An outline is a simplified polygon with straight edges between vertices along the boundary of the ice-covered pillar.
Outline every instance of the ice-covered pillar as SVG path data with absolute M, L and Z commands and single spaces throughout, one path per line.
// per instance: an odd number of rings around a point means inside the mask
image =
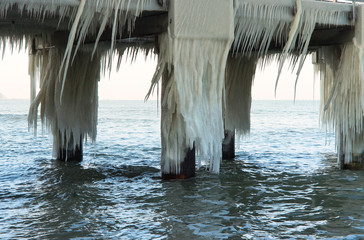
M 36 129 L 37 121 L 37 112 L 40 104 L 40 114 L 42 123 L 47 125 L 47 128 L 51 130 L 53 137 L 53 156 L 60 160 L 67 161 L 81 161 L 83 156 L 82 144 L 87 136 L 94 142 L 96 135 L 97 115 L 98 103 L 98 83 L 100 75 L 101 57 L 97 52 L 93 57 L 90 49 L 79 49 L 67 68 L 63 61 L 66 49 L 67 35 L 64 36 L 55 36 L 52 42 L 53 46 L 39 51 L 41 51 L 39 62 L 40 89 L 38 94 L 31 104 L 29 112 L 29 124 Z
M 168 32 L 159 36 L 159 61 L 155 79 L 163 74 L 162 113 L 161 127 L 162 149 L 161 170 L 163 178 L 186 178 L 194 176 L 195 168 L 195 147 L 201 162 L 206 164 L 208 169 L 213 172 L 219 172 L 222 151 L 221 147 L 224 136 L 222 109 L 225 67 L 227 58 L 233 38 L 234 27 L 234 19 L 233 0 L 171 0 L 169 12 L 169 27 Z
M 345 130 L 341 129 L 340 133 L 336 132 L 337 135 L 336 138 L 339 138 L 338 150 L 339 158 L 339 163 L 342 169 L 364 169 L 364 126 L 363 122 L 364 114 L 364 68 L 363 70 L 364 62 L 364 5 L 357 5 L 357 11 L 355 27 L 355 32 L 354 45 L 357 50 L 358 57 L 356 60 L 354 54 L 354 61 L 358 61 L 359 63 L 351 66 L 357 69 L 347 69 L 353 72 L 357 72 L 357 76 L 358 80 L 361 85 L 361 88 L 358 93 L 353 88 L 351 93 L 355 98 L 355 94 L 361 97 L 361 104 L 356 102 L 356 105 L 361 105 L 361 109 L 356 109 L 355 114 L 350 115 L 348 120 L 360 122 L 356 124 L 355 134 L 349 133 L 351 135 L 350 138 Z M 354 115 L 359 115 L 359 117 L 355 118 Z
M 318 52 L 317 62 L 316 66 L 321 73 L 321 116 L 324 124 L 332 124 L 335 130 L 337 151 L 338 155 L 338 163 L 342 168 L 351 169 L 364 169 L 364 93 L 364 6 L 358 4 L 355 27 L 355 36 L 352 41 L 337 47 L 322 47 Z
M 225 82 L 226 94 L 226 101 L 224 114 L 225 122 L 225 138 L 223 144 L 223 159 L 231 159 L 235 157 L 235 132 L 238 138 L 240 138 L 250 132 L 250 114 L 252 97 L 251 96 L 251 90 L 252 84 L 255 74 L 257 63 L 257 58 L 254 54 L 249 56 L 235 55 L 228 58 L 226 69 L 226 78 Z
M 100 73 L 100 57 L 96 55 L 92 57 L 91 51 L 85 51 L 79 50 L 76 55 L 72 63 L 68 68 L 64 80 L 57 78 L 55 86 L 54 105 L 55 109 L 54 113 L 55 120 L 52 124 L 52 131 L 54 143 L 54 154 L 59 160 L 68 161 L 81 161 L 83 156 L 83 142 L 87 135 L 94 141 L 96 137 L 97 114 L 98 104 L 98 84 Z
M 171 110 L 166 101 L 169 85 L 173 79 L 172 80 L 170 74 L 167 69 L 163 74 L 162 79 L 162 91 L 161 122 L 161 127 L 162 135 L 161 139 L 162 147 L 162 159 L 161 163 L 162 167 L 162 177 L 164 180 L 179 179 L 185 179 L 190 178 L 195 176 L 196 160 L 195 146 L 190 147 L 185 141 L 187 140 L 184 137 L 178 138 L 178 136 L 174 136 L 173 130 L 174 131 L 173 127 L 177 127 L 183 129 L 184 132 L 185 126 L 178 126 L 181 116 L 173 114 L 171 117 Z M 175 152 L 175 149 L 180 147 L 185 148 L 177 155 L 173 156 L 171 150 Z M 171 145 L 170 141 L 173 137 L 175 145 Z

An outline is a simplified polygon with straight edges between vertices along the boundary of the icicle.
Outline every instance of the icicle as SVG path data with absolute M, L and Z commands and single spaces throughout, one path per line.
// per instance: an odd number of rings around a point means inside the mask
M 234 53 L 240 52 L 249 56 L 253 51 L 257 52 L 258 56 L 267 59 L 267 52 L 270 46 L 284 46 L 283 52 L 276 56 L 279 62 L 279 74 L 286 59 L 290 58 L 290 66 L 293 70 L 298 62 L 299 63 L 297 73 L 296 84 L 306 56 L 310 40 L 316 24 L 326 25 L 337 24 L 340 18 L 348 14 L 337 9 L 315 8 L 315 4 L 307 1 L 295 0 L 297 7 L 295 16 L 292 15 L 292 6 L 291 2 L 283 0 L 267 1 L 241 0 L 235 0 L 236 17 L 235 18 L 235 40 L 233 44 Z M 276 89 L 279 77 L 278 73 L 276 84 Z M 291 26 L 291 31 L 288 30 Z
M 291 9 L 283 4 L 282 1 L 269 1 L 263 2 L 249 1 L 235 0 L 236 17 L 235 18 L 235 40 L 233 44 L 234 52 L 241 52 L 249 54 L 254 50 L 258 50 L 258 56 L 262 56 L 267 52 L 270 45 L 274 40 L 277 44 L 281 44 L 286 38 L 284 34 L 288 28 L 290 23 L 289 19 L 281 19 L 281 14 L 289 15 Z
M 125 29 L 130 32 L 133 29 L 136 18 L 142 13 L 143 9 L 151 0 L 106 0 L 102 1 L 96 0 L 64 0 L 55 0 L 50 3 L 39 1 L 29 1 L 15 0 L 17 1 L 2 0 L 0 3 L 0 18 L 4 18 L 10 9 L 17 9 L 20 14 L 26 14 L 30 17 L 43 21 L 46 17 L 53 16 L 59 16 L 59 25 L 53 27 L 62 30 L 70 30 L 70 33 L 65 54 L 62 63 L 60 70 L 61 81 L 65 81 L 65 74 L 70 64 L 71 58 L 75 58 L 77 52 L 87 35 L 97 35 L 94 47 L 93 54 L 95 53 L 101 35 L 106 27 L 112 27 L 113 32 L 109 54 L 109 71 L 111 68 L 112 56 L 117 36 Z M 41 31 L 45 34 L 53 34 L 47 30 L 14 28 L 9 25 L 2 28 L 0 35 L 5 37 L 10 42 L 12 47 L 15 41 L 19 47 L 23 46 L 24 36 L 33 36 Z M 61 27 L 62 19 L 70 18 L 69 24 Z M 27 37 L 25 42 L 27 46 L 31 43 Z M 77 40 L 75 50 L 73 47 Z
M 278 69 L 278 75 L 276 81 L 275 87 L 275 91 L 276 93 L 279 78 L 283 67 L 284 61 L 286 60 L 288 53 L 292 51 L 293 45 L 298 34 L 298 29 L 300 24 L 302 12 L 302 0 L 296 0 L 297 11 L 293 22 L 292 23 L 287 42 L 283 50 Z
M 61 95 L 60 95 L 62 98 L 64 87 L 65 81 L 70 59 L 74 41 L 76 37 L 76 33 L 80 19 L 84 9 L 86 2 L 86 0 L 81 0 L 80 4 L 78 8 L 77 14 L 71 29 L 70 32 L 68 40 L 67 45 L 60 68 L 59 67 L 60 72 L 59 75 L 64 77 L 62 79 L 62 82 Z

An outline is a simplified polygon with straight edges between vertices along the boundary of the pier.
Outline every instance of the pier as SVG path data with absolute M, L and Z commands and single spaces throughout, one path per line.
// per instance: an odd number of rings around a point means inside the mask
M 251 87 L 257 67 L 274 60 L 279 62 L 277 82 L 284 63 L 297 68 L 297 79 L 307 57 L 312 55 L 312 60 L 321 82 L 321 122 L 335 129 L 339 167 L 354 169 L 364 169 L 364 125 L 363 121 L 364 101 L 364 11 L 364 4 L 346 1 L 280 0 L 121 0 L 114 1 L 80 0 L 2 0 L 0 4 L 0 50 L 14 46 L 25 45 L 29 50 L 29 70 L 31 90 L 31 104 L 28 117 L 30 126 L 36 129 L 38 115 L 53 134 L 53 156 L 62 161 L 82 160 L 83 143 L 87 137 L 95 141 L 97 130 L 98 83 L 101 71 L 110 71 L 115 54 L 120 58 L 125 54 L 131 57 L 152 52 L 158 54 L 158 62 L 146 100 L 156 88 L 161 87 L 161 174 L 164 179 L 183 179 L 195 176 L 196 165 L 205 165 L 210 172 L 219 173 L 221 159 L 233 159 L 235 140 L 249 133 L 250 125 Z M 35 90 L 38 82 L 41 90 Z

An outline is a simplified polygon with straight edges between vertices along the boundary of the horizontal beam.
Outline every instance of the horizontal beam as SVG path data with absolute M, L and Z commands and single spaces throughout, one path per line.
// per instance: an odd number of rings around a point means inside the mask
M 167 31 L 168 25 L 168 14 L 164 13 L 153 15 L 149 15 L 145 17 L 140 17 L 136 19 L 134 30 L 129 33 L 126 29 L 122 34 L 115 37 L 120 40 L 123 39 L 136 39 L 140 42 L 140 38 L 145 38 L 150 39 L 149 37 L 155 36 Z M 112 28 L 106 28 L 100 38 L 100 41 L 110 41 L 112 38 Z M 85 40 L 85 44 L 95 42 L 97 36 L 87 36 Z
M 340 12 L 339 18 L 334 22 L 326 22 L 328 21 L 317 22 L 317 24 L 324 25 L 347 26 L 353 25 L 352 19 L 353 17 L 353 11 L 355 7 L 353 9 L 353 4 L 347 3 L 336 3 L 325 1 L 306 0 L 302 2 L 302 9 L 305 10 L 317 11 L 328 12 Z M 253 5 L 260 6 L 267 6 L 267 8 L 277 8 L 277 6 L 282 9 L 287 9 L 287 11 L 282 11 L 279 16 L 279 20 L 287 22 L 291 22 L 294 20 L 296 9 L 296 0 L 280 0 L 278 6 L 277 1 L 267 0 L 240 0 L 239 2 L 243 4 Z M 251 19 L 252 15 L 242 13 L 238 11 L 236 18 L 237 17 Z
M 65 17 L 60 20 L 58 15 L 54 16 L 50 16 L 40 19 L 36 18 L 29 14 L 24 14 L 18 9 L 20 5 L 15 5 L 10 7 L 6 14 L 5 18 L 0 18 L 0 36 L 3 34 L 7 35 L 15 30 L 17 34 L 23 33 L 24 34 L 28 34 L 35 35 L 45 33 L 64 32 L 68 31 L 72 25 L 69 18 Z M 140 17 L 137 18 L 133 29 L 131 32 L 126 30 L 122 33 L 118 33 L 117 39 L 136 38 L 154 36 L 166 31 L 168 27 L 168 12 L 159 10 L 163 8 L 159 7 L 152 7 L 151 3 L 147 9 L 153 9 L 153 11 L 143 11 Z M 108 27 L 107 26 L 100 39 L 100 41 L 110 41 L 112 36 L 112 28 Z M 96 36 L 90 33 L 86 38 L 85 43 L 95 42 Z M 157 2 L 157 0 L 154 0 L 148 3 Z M 73 2 L 73 0 L 68 0 L 68 2 Z M 38 0 L 34 2 L 39 2 Z M 159 11 L 156 11 L 157 8 Z
M 315 48 L 321 46 L 339 45 L 342 44 L 352 41 L 352 40 L 354 36 L 354 28 L 350 27 L 338 27 L 340 28 L 324 29 L 315 29 L 311 37 L 310 44 L 310 48 Z
M 59 31 L 63 31 L 67 32 L 71 26 L 69 18 L 64 18 L 60 21 L 58 15 L 51 15 L 40 19 L 19 10 L 22 4 L 32 4 L 33 6 L 37 4 L 43 4 L 46 0 L 1 0 L 0 7 L 5 3 L 17 3 L 17 5 L 12 5 L 7 12 L 6 16 L 0 15 L 0 36 L 3 34 L 7 35 L 10 32 L 14 31 L 18 33 L 29 34 L 53 33 Z M 333 23 L 322 22 L 318 24 L 311 38 L 310 45 L 311 49 L 324 45 L 335 45 L 344 43 L 350 41 L 354 35 L 353 28 L 353 23 L 350 19 L 353 13 L 353 5 L 346 3 L 338 3 L 306 0 L 302 2 L 303 8 L 310 9 L 315 9 L 318 11 L 338 11 L 342 12 L 338 20 Z M 165 3 L 167 0 L 150 0 L 145 7 L 149 11 L 144 11 L 141 16 L 137 18 L 134 29 L 130 32 L 125 31 L 117 35 L 117 40 L 127 39 L 130 44 L 134 41 L 140 41 L 141 38 L 145 38 L 148 43 L 157 35 L 168 30 L 168 12 L 165 4 L 159 4 L 159 2 Z M 296 0 L 280 0 L 278 4 L 290 10 L 284 11 L 280 17 L 283 21 L 291 22 L 294 18 Z M 239 0 L 243 3 L 268 6 L 277 6 L 277 2 L 270 0 Z M 52 0 L 54 6 L 64 7 L 65 6 L 78 6 L 80 0 Z M 101 36 L 100 41 L 110 41 L 112 37 L 112 29 L 108 26 Z M 84 43 L 93 43 L 97 37 L 88 33 Z M 270 50 L 279 50 L 284 47 L 272 43 Z M 137 1 L 131 1 L 131 8 L 135 8 Z M 238 11 L 238 17 L 248 18 L 249 16 L 242 16 Z M 97 1 L 91 0 L 86 0 L 94 3 Z M 0 9 L 0 13 L 4 10 L 5 9 Z M 103 1 L 98 1 L 102 4 Z
M 68 30 L 70 27 L 70 19 L 64 17 L 61 21 L 58 16 L 46 17 L 41 19 L 33 17 L 27 14 L 23 14 L 19 11 L 17 6 L 13 6 L 7 10 L 5 18 L 0 16 L 0 37 L 2 31 L 10 28 L 15 27 L 15 29 L 21 29 L 25 34 L 30 33 L 38 34 L 44 32 L 47 28 L 51 32 L 62 30 Z
M 1 0 L 1 5 L 8 5 L 6 4 L 14 5 L 25 6 L 25 8 L 31 8 L 40 6 L 44 9 L 50 8 L 55 9 L 59 7 L 78 7 L 80 3 L 80 0 L 53 0 L 49 1 L 41 0 Z M 153 0 L 145 1 L 143 6 L 143 10 L 148 11 L 166 11 L 166 5 L 158 3 L 164 1 Z M 109 1 L 99 1 L 87 0 L 87 4 L 93 4 L 95 8 L 102 8 L 107 5 Z M 126 5 L 129 7 L 121 10 L 129 10 L 133 11 L 140 7 L 139 1 L 131 1 Z M 24 8 L 22 7 L 21 11 Z

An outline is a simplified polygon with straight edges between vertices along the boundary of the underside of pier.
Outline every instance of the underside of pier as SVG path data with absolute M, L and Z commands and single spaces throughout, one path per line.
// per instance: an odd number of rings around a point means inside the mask
M 161 80 L 162 92 L 161 105 L 162 109 L 161 130 L 162 149 L 161 160 L 161 172 L 164 179 L 194 177 L 196 166 L 205 165 L 209 171 L 219 173 L 221 158 L 233 159 L 235 155 L 235 138 L 241 138 L 250 132 L 251 88 L 257 66 L 263 66 L 267 61 L 276 60 L 279 64 L 279 74 L 286 61 L 296 68 L 299 75 L 308 54 L 314 54 L 313 62 L 321 78 L 322 123 L 335 128 L 339 165 L 345 168 L 363 168 L 364 144 L 363 136 L 364 82 L 364 51 L 364 10 L 363 5 L 345 2 L 298 0 L 134 0 L 99 1 L 95 0 L 62 0 L 46 1 L 2 0 L 0 4 L 0 51 L 7 47 L 26 45 L 30 51 L 29 71 L 31 78 L 31 86 L 40 85 L 39 92 L 32 88 L 29 122 L 36 130 L 38 107 L 42 121 L 52 131 L 54 143 L 53 153 L 56 158 L 66 161 L 82 159 L 82 145 L 86 138 L 96 140 L 99 72 L 110 70 L 115 56 L 157 53 L 158 63 L 147 98 Z M 199 156 L 196 165 L 196 152 Z

